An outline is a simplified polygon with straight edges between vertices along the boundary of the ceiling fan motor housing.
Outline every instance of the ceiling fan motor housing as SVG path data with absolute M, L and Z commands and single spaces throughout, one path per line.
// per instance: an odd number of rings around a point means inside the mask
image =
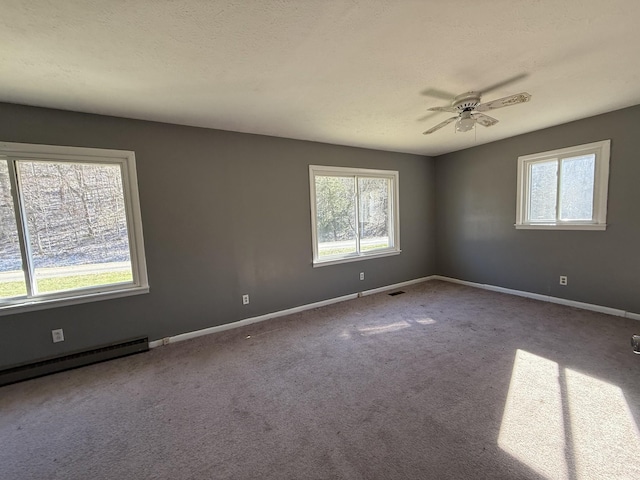
M 468 92 L 463 94 L 462 94 L 455 97 L 452 103 L 452 107 L 458 110 L 459 112 L 470 111 L 476 108 L 476 106 L 480 103 L 481 95 L 477 92 Z

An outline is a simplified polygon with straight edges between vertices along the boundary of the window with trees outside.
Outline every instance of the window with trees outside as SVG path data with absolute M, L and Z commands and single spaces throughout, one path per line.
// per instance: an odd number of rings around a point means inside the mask
M 369 257 L 391 255 L 400 253 L 399 237 L 398 172 L 394 171 L 321 166 L 311 165 L 309 169 L 312 219 L 313 261 L 315 266 L 339 263 L 364 259 Z
M 588 144 L 519 157 L 518 162 L 517 208 L 515 228 L 521 229 L 606 230 L 606 222 L 610 148 L 610 139 Z
M 134 152 L 124 151 L 10 143 L 0 143 L 0 314 L 4 314 L 148 292 Z

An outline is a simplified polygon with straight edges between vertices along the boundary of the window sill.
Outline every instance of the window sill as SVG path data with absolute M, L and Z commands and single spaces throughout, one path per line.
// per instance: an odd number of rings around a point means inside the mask
M 375 258 L 387 257 L 388 256 L 399 255 L 401 252 L 401 250 L 395 250 L 391 251 L 387 251 L 374 254 L 363 254 L 356 256 L 343 257 L 339 258 L 335 258 L 324 260 L 315 260 L 313 263 L 313 267 L 320 267 L 345 263 L 347 263 L 364 260 Z
M 598 231 L 602 231 L 606 230 L 607 224 L 515 224 L 515 229 L 538 230 L 577 230 Z
M 112 299 L 136 295 L 149 293 L 149 286 L 141 286 L 117 290 L 113 290 L 72 296 L 67 296 L 63 298 L 53 298 L 31 299 L 16 303 L 4 305 L 0 306 L 0 316 L 52 308 Z

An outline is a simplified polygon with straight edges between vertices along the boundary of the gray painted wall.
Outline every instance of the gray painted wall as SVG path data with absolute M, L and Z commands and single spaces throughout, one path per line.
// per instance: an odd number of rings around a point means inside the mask
M 134 150 L 136 155 L 150 294 L 0 317 L 0 368 L 140 335 L 147 335 L 153 340 L 425 276 L 435 274 L 435 180 L 434 161 L 425 157 L 277 138 L 5 104 L 0 104 L 0 141 Z M 311 164 L 399 170 L 400 178 L 401 255 L 317 268 L 312 267 L 308 168 Z M 64 328 L 65 343 L 52 344 L 51 329 Z M 251 305 L 242 306 L 241 294 L 250 293 Z M 366 280 L 359 281 L 359 271 L 366 272 Z
M 436 158 L 437 239 L 437 266 L 439 274 L 460 279 L 553 296 L 640 313 L 640 189 L 638 185 L 640 178 L 640 105 L 614 112 L 445 155 Z M 607 230 L 603 232 L 515 230 L 517 156 L 602 140 L 612 139 L 609 186 Z M 559 275 L 568 275 L 568 286 L 559 286 Z

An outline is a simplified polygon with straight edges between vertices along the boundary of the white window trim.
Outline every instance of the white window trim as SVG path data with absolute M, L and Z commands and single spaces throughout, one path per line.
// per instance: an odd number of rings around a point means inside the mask
M 517 176 L 516 229 L 561 230 L 606 230 L 606 225 L 610 151 L 611 139 L 602 141 L 533 154 L 522 156 L 518 158 Z M 529 166 L 534 163 L 559 159 L 595 153 L 594 195 L 593 202 L 593 220 L 586 222 L 570 221 L 542 222 L 532 222 L 527 220 L 527 211 L 529 204 Z
M 400 244 L 399 189 L 399 175 L 398 171 L 329 166 L 309 165 L 310 200 L 313 253 L 313 267 L 325 266 L 396 255 L 401 253 Z M 390 236 L 393 240 L 393 247 L 372 251 L 335 256 L 325 259 L 320 259 L 318 253 L 317 222 L 315 180 L 315 175 L 358 176 L 362 177 L 387 178 L 391 180 L 392 188 L 389 207 L 393 217 L 390 227 Z
M 78 147 L 29 144 L 0 142 L 0 159 L 9 161 L 20 160 L 47 160 L 89 163 L 107 163 L 121 165 L 124 199 L 127 221 L 133 281 L 129 283 L 124 283 L 78 289 L 70 291 L 41 294 L 36 298 L 19 298 L 0 301 L 0 316 L 23 312 L 71 305 L 147 293 L 149 289 L 146 264 L 135 159 L 135 153 L 131 151 Z M 16 218 L 18 231 L 22 218 Z M 22 242 L 22 233 L 18 233 L 20 237 Z

